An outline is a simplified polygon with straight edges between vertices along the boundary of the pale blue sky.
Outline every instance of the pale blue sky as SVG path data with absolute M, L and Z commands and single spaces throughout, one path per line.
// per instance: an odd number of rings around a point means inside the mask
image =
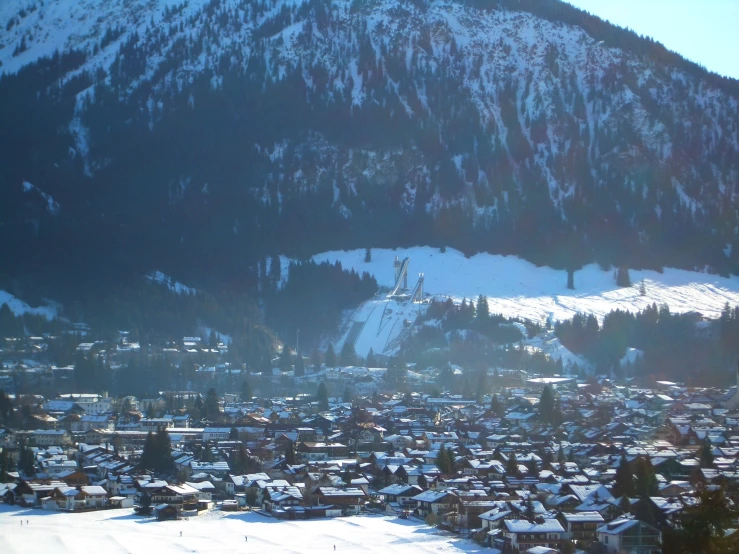
M 638 34 L 650 36 L 670 49 L 716 73 L 739 79 L 739 0 L 565 0 L 571 4 L 622 27 L 630 28 Z

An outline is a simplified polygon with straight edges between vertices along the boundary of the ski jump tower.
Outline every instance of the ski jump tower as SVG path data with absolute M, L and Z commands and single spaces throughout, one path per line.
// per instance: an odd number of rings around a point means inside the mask
M 391 298 L 396 297 L 402 297 L 410 300 L 412 302 L 421 302 L 423 299 L 423 293 L 424 273 L 419 273 L 419 280 L 408 298 L 408 270 L 410 259 L 408 256 L 401 261 L 397 255 L 394 260 L 395 280 L 395 284 L 392 290 L 387 296 Z
M 406 257 L 402 262 L 397 255 L 394 260 L 395 278 L 395 284 L 399 283 L 399 280 L 402 274 L 403 280 L 402 289 L 407 289 L 407 267 L 409 263 L 410 259 Z

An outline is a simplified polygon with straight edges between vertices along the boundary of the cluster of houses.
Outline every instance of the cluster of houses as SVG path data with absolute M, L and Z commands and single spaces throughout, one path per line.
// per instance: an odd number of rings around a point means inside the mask
M 19 460 L 21 449 L 33 453 L 33 469 L 7 471 L 0 489 L 1 501 L 40 509 L 71 511 L 133 507 L 163 519 L 194 515 L 217 506 L 225 510 L 252 509 L 282 519 L 346 516 L 371 511 L 420 520 L 475 539 L 491 550 L 543 554 L 600 548 L 601 552 L 648 554 L 660 552 L 661 530 L 695 502 L 698 485 L 720 486 L 733 494 L 739 481 L 739 412 L 728 406 L 724 391 L 691 390 L 672 383 L 659 383 L 651 390 L 604 383 L 564 383 L 554 393 L 562 422 L 555 426 L 544 424 L 538 410 L 542 389 L 534 385 L 509 387 L 479 401 L 456 396 L 435 397 L 419 394 L 378 395 L 348 402 L 330 398 L 328 410 L 319 411 L 315 403 L 299 398 L 275 398 L 268 402 L 240 402 L 234 397 L 221 398 L 218 424 L 192 420 L 185 409 L 169 410 L 172 396 L 184 397 L 198 393 L 174 391 L 153 399 L 111 399 L 95 395 L 68 395 L 49 400 L 36 398 L 31 410 L 37 428 L 0 430 L 0 447 Z M 655 473 L 656 487 L 649 495 L 636 498 L 613 494 L 618 464 L 646 459 Z M 174 467 L 164 475 L 140 470 L 138 461 L 149 432 L 164 430 L 170 438 Z M 708 464 L 703 450 L 711 450 Z M 638 519 L 635 513 L 652 515 Z

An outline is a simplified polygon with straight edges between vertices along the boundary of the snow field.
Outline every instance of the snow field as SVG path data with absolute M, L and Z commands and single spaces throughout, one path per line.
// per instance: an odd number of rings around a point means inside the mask
M 406 249 L 372 249 L 372 262 L 364 262 L 365 249 L 321 253 L 313 257 L 317 263 L 340 261 L 343 267 L 361 272 L 366 271 L 375 276 L 380 286 L 392 287 L 394 280 L 394 257 L 410 257 L 408 286 L 416 281 L 418 273 L 425 273 L 424 290 L 434 296 L 448 296 L 457 301 L 475 299 L 481 294 L 487 296 L 491 313 L 543 322 L 568 319 L 577 313 L 593 314 L 601 320 L 608 312 L 618 309 L 636 312 L 654 303 L 668 305 L 672 312 L 698 311 L 706 318 L 717 318 L 726 302 L 733 306 L 739 304 L 739 277 L 724 278 L 717 275 L 667 268 L 663 272 L 630 270 L 633 287 L 621 288 L 616 286 L 613 271 L 604 271 L 596 264 L 587 265 L 574 274 L 575 290 L 566 289 L 566 271 L 540 267 L 516 257 L 481 253 L 467 259 L 461 252 L 448 248 L 444 254 L 433 247 L 415 247 Z M 647 294 L 641 296 L 638 284 L 643 280 Z
M 324 553 L 336 551 L 340 553 L 353 552 L 391 554 L 396 553 L 411 554 L 481 552 L 481 548 L 474 543 L 441 533 L 417 521 L 384 516 L 367 516 L 299 521 L 281 521 L 252 513 L 228 513 L 212 511 L 186 521 L 157 522 L 152 518 L 141 518 L 128 509 L 69 514 L 21 509 L 10 506 L 0 506 L 0 551 L 4 554 L 27 554 L 51 552 L 58 554 L 86 552 L 161 554 L 188 552 L 195 553 L 248 552 L 269 553 Z
M 19 316 L 27 313 L 39 315 L 43 316 L 50 320 L 57 316 L 57 311 L 55 307 L 50 305 L 33 308 L 24 301 L 5 291 L 0 290 L 0 308 L 3 304 L 7 304 L 13 314 Z

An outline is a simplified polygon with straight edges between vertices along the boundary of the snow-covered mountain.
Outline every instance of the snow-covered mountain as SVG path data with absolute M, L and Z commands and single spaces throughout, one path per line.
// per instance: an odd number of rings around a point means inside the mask
M 25 179 L 47 192 L 82 225 L 103 226 L 105 237 L 139 249 L 144 238 L 129 239 L 132 227 L 146 237 L 146 247 L 156 251 L 212 252 L 215 259 L 234 249 L 295 249 L 304 254 L 327 248 L 431 242 L 453 244 L 470 251 L 514 252 L 554 265 L 575 265 L 594 259 L 641 265 L 713 266 L 725 271 L 739 269 L 737 190 L 739 183 L 739 85 L 686 62 L 653 42 L 607 24 L 556 0 L 483 2 L 371 0 L 186 0 L 6 0 L 0 7 L 1 98 L 15 101 L 8 148 L 0 149 L 12 164 L 3 176 L 3 193 L 20 205 Z M 38 133 L 53 136 L 36 145 Z

